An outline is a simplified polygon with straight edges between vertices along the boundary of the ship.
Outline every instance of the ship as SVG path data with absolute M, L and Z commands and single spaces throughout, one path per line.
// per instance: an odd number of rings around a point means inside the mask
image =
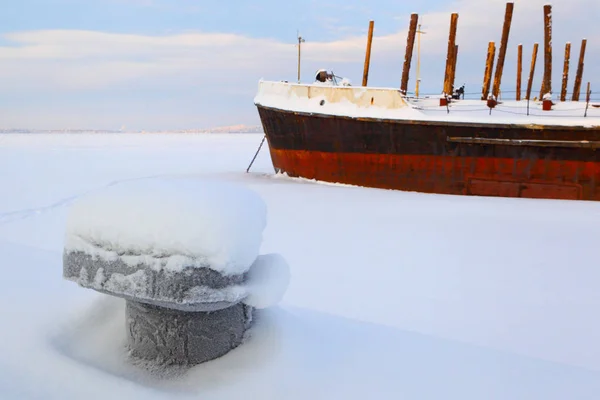
M 439 96 L 409 97 L 403 88 L 380 88 L 366 86 L 352 86 L 345 81 L 338 83 L 332 73 L 317 71 L 314 82 L 308 84 L 261 80 L 254 100 L 264 131 L 275 172 L 295 177 L 374 188 L 452 195 L 468 195 L 570 200 L 600 200 L 600 108 L 591 102 L 589 84 L 586 101 L 553 101 L 549 94 L 531 100 L 531 83 L 525 100 L 500 100 L 496 95 L 496 80 L 491 94 L 486 93 L 485 82 L 481 99 L 465 100 L 458 90 L 449 95 L 456 63 L 451 27 L 451 36 L 443 94 Z M 506 21 L 512 14 L 512 3 L 508 3 Z M 503 33 L 503 48 L 506 48 L 507 34 Z M 551 86 L 545 73 L 543 85 Z M 552 11 L 545 6 L 547 15 Z M 415 25 L 411 19 L 411 32 Z

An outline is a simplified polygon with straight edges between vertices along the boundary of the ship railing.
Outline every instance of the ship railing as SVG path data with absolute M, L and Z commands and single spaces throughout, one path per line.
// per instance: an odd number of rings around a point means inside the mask
M 420 93 L 419 97 L 416 97 L 416 93 L 409 91 L 406 95 L 406 99 L 413 100 L 439 98 L 440 93 Z M 499 100 L 510 101 L 515 100 L 517 91 L 515 90 L 513 91 L 502 91 L 499 97 Z M 465 92 L 463 100 L 481 100 L 481 92 Z M 600 102 L 600 94 L 596 95 L 592 94 L 590 101 L 593 102 Z M 537 96 L 533 96 L 532 100 L 533 102 L 536 97 L 538 101 L 542 101 Z M 567 98 L 571 98 L 573 93 L 567 93 Z M 526 101 L 525 95 L 521 96 L 522 101 Z M 559 102 L 558 98 L 553 100 Z M 585 103 L 585 101 L 582 101 L 578 103 Z

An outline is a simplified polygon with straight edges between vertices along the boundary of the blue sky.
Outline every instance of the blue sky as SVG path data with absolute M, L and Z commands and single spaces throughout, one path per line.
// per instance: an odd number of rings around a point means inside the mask
M 2 0 L 4 4 L 0 13 L 0 89 L 0 128 L 78 128 L 117 129 L 124 125 L 131 129 L 189 129 L 238 124 L 258 124 L 258 118 L 252 102 L 258 79 L 294 79 L 296 72 L 296 28 L 307 40 L 303 51 L 302 80 L 310 81 L 315 70 L 323 67 L 350 78 L 355 84 L 360 82 L 368 21 L 375 19 L 375 34 L 370 80 L 370 85 L 395 87 L 399 85 L 410 12 L 418 12 L 428 33 L 423 39 L 422 65 L 423 91 L 434 93 L 439 92 L 443 76 L 450 12 L 459 12 L 458 40 L 459 56 L 457 83 L 467 83 L 467 91 L 479 92 L 488 40 L 499 42 L 505 1 L 491 0 L 434 0 L 415 2 L 380 0 L 365 1 L 263 0 L 248 1 L 230 0 L 225 2 L 180 0 Z M 577 56 L 581 37 L 589 38 L 585 79 L 593 80 L 599 59 L 600 28 L 594 20 L 600 13 L 598 0 L 556 0 L 554 4 L 555 88 L 559 86 L 564 42 L 573 41 L 572 53 Z M 534 41 L 542 43 L 542 0 L 517 0 L 503 83 L 506 92 L 514 89 L 516 45 L 523 42 L 527 66 Z M 414 67 L 410 87 L 414 88 Z
M 349 28 L 354 31 L 363 29 L 368 18 L 375 18 L 381 25 L 380 29 L 394 32 L 397 28 L 393 17 L 411 12 L 410 2 L 379 0 L 370 2 L 358 1 L 268 0 L 259 1 L 229 0 L 225 2 L 181 0 L 22 0 L 18 2 L 7 1 L 0 18 L 0 25 L 3 31 L 49 29 L 79 29 L 108 31 L 121 33 L 162 34 L 184 31 L 231 32 L 260 37 L 294 38 L 296 26 L 314 37 L 327 34 L 330 39 L 344 36 Z M 445 2 L 435 1 L 422 2 L 418 7 L 420 12 L 432 11 Z

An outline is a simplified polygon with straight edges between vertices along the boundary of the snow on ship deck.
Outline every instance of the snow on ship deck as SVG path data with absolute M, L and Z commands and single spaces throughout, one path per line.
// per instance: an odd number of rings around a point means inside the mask
M 439 97 L 419 98 L 404 98 L 397 89 L 387 88 L 336 86 L 321 84 L 298 84 L 283 82 L 261 81 L 254 102 L 259 106 L 295 112 L 357 118 L 479 124 L 504 124 L 527 125 L 600 127 L 600 107 L 594 107 L 595 102 L 590 104 L 585 118 L 586 102 L 555 102 L 552 111 L 543 111 L 541 101 L 531 101 L 529 105 L 529 115 L 527 115 L 527 101 L 503 100 L 491 111 L 483 100 L 458 100 L 451 103 L 448 110 L 444 107 L 439 107 Z

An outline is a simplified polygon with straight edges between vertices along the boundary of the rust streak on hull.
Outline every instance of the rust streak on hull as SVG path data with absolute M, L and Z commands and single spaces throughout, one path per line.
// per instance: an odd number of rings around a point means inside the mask
M 515 160 L 508 158 L 467 158 L 462 160 L 449 156 L 363 154 L 357 153 L 336 154 L 314 151 L 270 149 L 271 157 L 276 168 L 292 177 L 300 177 L 322 181 L 385 189 L 392 189 L 427 193 L 556 199 L 575 200 L 587 199 L 592 200 L 600 200 L 600 193 L 593 183 L 600 174 L 600 164 L 592 163 L 534 160 Z

